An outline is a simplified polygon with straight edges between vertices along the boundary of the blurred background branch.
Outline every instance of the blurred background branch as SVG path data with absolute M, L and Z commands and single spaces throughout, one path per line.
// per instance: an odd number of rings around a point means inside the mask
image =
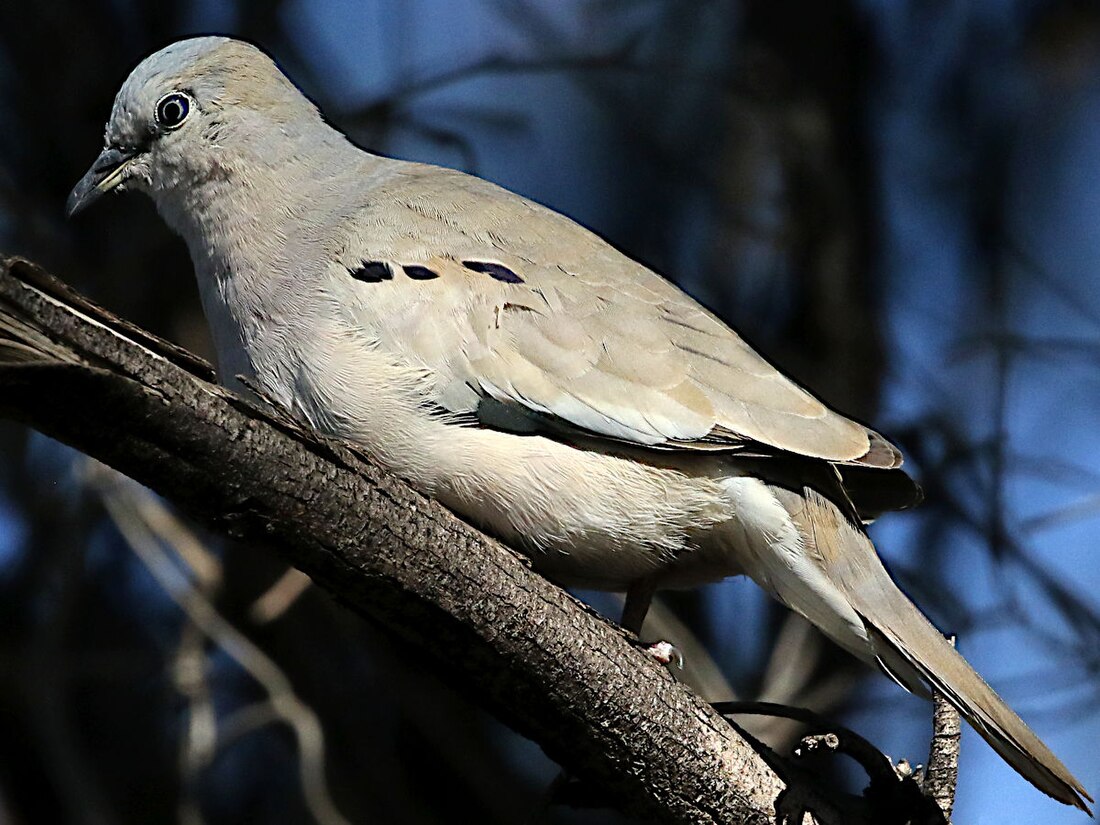
M 325 777 L 325 736 L 316 715 L 296 694 L 284 671 L 215 609 L 210 597 L 220 578 L 217 561 L 204 550 L 193 534 L 147 491 L 101 465 L 90 461 L 86 474 L 89 486 L 98 493 L 115 527 L 157 582 L 187 616 L 173 669 L 180 692 L 190 701 L 188 727 L 181 764 L 185 791 L 193 788 L 200 779 L 200 772 L 213 761 L 219 744 L 229 743 L 266 725 L 281 722 L 293 731 L 298 751 L 299 774 L 305 806 L 318 825 L 347 825 L 333 801 Z M 233 711 L 220 734 L 207 683 L 203 638 L 208 639 L 264 688 L 265 698 Z M 183 796 L 181 821 L 201 822 L 201 812 L 190 793 Z M 173 547 L 186 570 L 180 571 L 163 546 Z

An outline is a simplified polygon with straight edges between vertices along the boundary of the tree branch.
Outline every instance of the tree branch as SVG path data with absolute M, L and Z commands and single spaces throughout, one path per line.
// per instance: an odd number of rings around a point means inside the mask
M 0 415 L 22 421 L 105 462 L 164 495 L 190 516 L 236 538 L 261 540 L 355 611 L 379 622 L 429 654 L 456 686 L 542 747 L 571 773 L 602 788 L 626 811 L 663 822 L 762 823 L 770 821 L 782 783 L 730 724 L 631 644 L 622 632 L 531 570 L 522 557 L 463 523 L 449 512 L 378 469 L 348 446 L 328 440 L 269 410 L 260 410 L 212 383 L 212 372 L 203 362 L 101 310 L 27 261 L 0 259 Z
M 924 793 L 933 799 L 943 812 L 945 817 L 950 820 L 953 810 L 958 779 L 958 764 L 961 740 L 961 718 L 959 713 L 939 691 L 933 691 L 933 732 L 927 765 L 922 786 Z M 953 647 L 957 640 L 951 635 L 949 640 Z

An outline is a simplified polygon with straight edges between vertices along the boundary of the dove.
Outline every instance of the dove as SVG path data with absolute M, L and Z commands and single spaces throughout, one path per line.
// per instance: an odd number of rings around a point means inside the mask
M 831 409 L 768 363 L 723 322 L 672 284 L 565 216 L 474 176 L 445 168 L 381 157 L 359 148 L 330 124 L 260 48 L 228 37 L 200 37 L 176 42 L 143 60 L 124 82 L 112 106 L 102 152 L 70 196 L 67 212 L 75 214 L 112 189 L 144 192 L 189 248 L 216 351 L 220 381 L 245 392 L 250 386 L 323 432 L 357 445 L 385 468 L 530 557 L 537 570 L 561 585 L 626 592 L 625 624 L 637 632 L 654 591 L 745 575 L 842 647 L 916 693 L 938 690 L 1016 771 L 1054 799 L 1086 810 L 1091 797 L 1065 766 L 981 678 L 892 581 L 863 527 L 878 514 L 916 504 L 920 489 L 901 468 L 901 453 L 879 433 Z

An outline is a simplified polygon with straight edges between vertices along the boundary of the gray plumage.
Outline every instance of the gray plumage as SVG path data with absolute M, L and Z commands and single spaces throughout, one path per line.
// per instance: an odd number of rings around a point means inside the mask
M 348 143 L 257 48 L 228 38 L 198 38 L 174 44 L 144 60 L 121 87 L 107 126 L 104 153 L 70 196 L 71 213 L 113 187 L 143 190 L 189 245 L 224 382 L 245 375 L 274 399 L 322 430 L 351 440 L 425 492 L 530 554 L 539 570 L 563 583 L 610 589 L 688 586 L 744 573 L 858 657 L 881 665 L 910 690 L 936 686 L 1019 773 L 1059 801 L 1086 809 L 1082 785 L 981 679 L 891 582 L 859 520 L 916 502 L 917 489 L 900 469 L 901 455 L 880 435 L 830 409 L 772 367 L 722 322 L 672 285 L 575 223 L 548 209 L 474 177 L 446 169 L 376 157 Z

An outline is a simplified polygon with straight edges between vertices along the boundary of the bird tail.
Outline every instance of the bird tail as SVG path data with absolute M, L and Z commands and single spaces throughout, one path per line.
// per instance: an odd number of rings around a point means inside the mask
M 1091 814 L 1086 801 L 1093 801 L 1081 784 L 1055 755 L 909 601 L 898 591 L 898 602 L 889 618 L 880 615 L 876 621 L 864 616 L 875 654 L 884 670 L 910 690 L 922 693 L 925 683 L 945 697 L 1005 761 L 1040 790 L 1061 802 L 1075 806 Z
M 829 499 L 812 489 L 803 488 L 801 512 L 791 513 L 807 544 L 812 544 L 829 577 L 862 620 L 875 657 L 882 668 L 905 688 L 926 695 L 928 686 L 943 695 L 1006 762 L 1037 788 L 1059 801 L 1091 813 L 1085 800 L 1093 801 L 1081 784 L 1041 740 L 995 692 L 892 581 L 863 530 L 845 517 Z

